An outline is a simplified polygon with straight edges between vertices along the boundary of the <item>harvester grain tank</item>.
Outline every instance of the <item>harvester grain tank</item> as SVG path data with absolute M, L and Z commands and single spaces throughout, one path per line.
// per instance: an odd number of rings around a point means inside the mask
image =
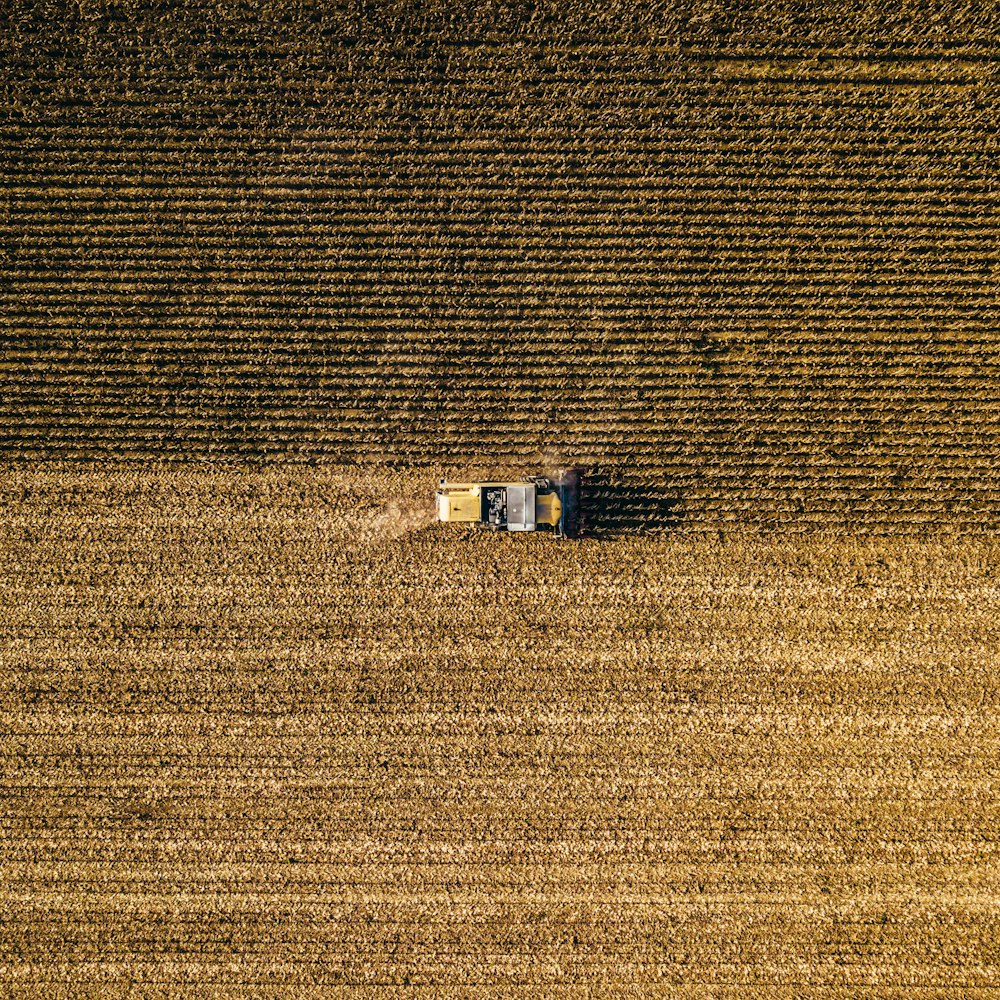
M 449 483 L 442 479 L 436 494 L 437 517 L 440 521 L 476 523 L 484 528 L 500 531 L 548 531 L 559 537 L 575 537 L 579 532 L 579 504 L 580 476 L 577 469 L 563 469 L 549 476 L 528 477 L 524 480 L 471 483 Z

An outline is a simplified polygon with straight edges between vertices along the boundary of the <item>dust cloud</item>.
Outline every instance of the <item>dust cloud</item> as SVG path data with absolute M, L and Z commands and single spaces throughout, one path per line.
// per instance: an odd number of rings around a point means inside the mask
M 358 531 L 356 538 L 357 544 L 374 545 L 393 541 L 428 527 L 436 521 L 436 513 L 433 498 L 423 500 L 391 501 Z

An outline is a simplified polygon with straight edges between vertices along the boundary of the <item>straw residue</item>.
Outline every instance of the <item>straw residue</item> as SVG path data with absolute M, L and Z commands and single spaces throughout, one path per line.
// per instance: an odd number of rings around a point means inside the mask
M 0 469 L 0 661 L 3 665 L 0 981 L 30 989 L 87 984 L 104 996 L 153 981 L 164 994 L 192 989 L 282 995 L 376 983 L 363 996 L 383 998 L 417 985 L 434 995 L 602 996 L 653 995 L 663 986 L 791 997 L 835 988 L 873 996 L 882 984 L 992 988 L 1000 969 L 995 901 L 1000 891 L 1000 859 L 996 851 L 1000 677 L 990 636 L 1000 613 L 996 542 L 626 536 L 569 543 L 439 528 L 423 531 L 434 481 L 395 473 L 297 469 L 217 472 L 44 468 Z

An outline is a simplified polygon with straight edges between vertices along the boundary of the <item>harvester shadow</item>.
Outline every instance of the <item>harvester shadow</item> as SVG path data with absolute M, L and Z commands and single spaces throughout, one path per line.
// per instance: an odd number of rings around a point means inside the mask
M 682 521 L 681 499 L 660 486 L 624 482 L 618 475 L 598 469 L 584 471 L 580 488 L 581 534 L 592 537 L 605 537 L 666 532 L 677 528 Z

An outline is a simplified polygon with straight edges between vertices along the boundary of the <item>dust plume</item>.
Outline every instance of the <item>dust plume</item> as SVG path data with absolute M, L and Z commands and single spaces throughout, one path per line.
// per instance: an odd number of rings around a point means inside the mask
M 404 501 L 392 500 L 358 532 L 358 543 L 363 544 L 378 544 L 392 541 L 429 526 L 437 519 L 433 498 L 419 500 L 413 499 Z

